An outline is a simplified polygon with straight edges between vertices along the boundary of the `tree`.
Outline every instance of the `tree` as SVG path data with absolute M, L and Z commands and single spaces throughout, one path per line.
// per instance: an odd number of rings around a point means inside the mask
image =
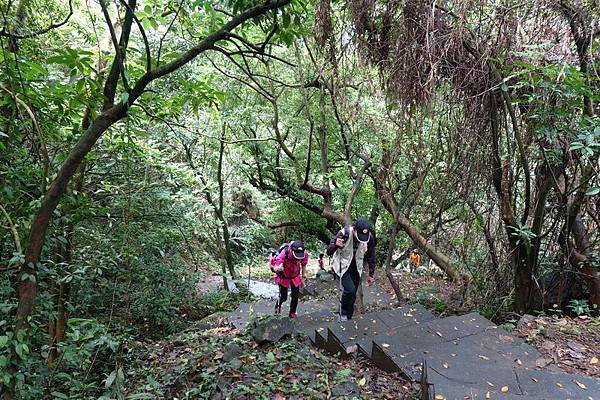
M 180 56 L 163 65 L 154 65 L 150 56 L 150 49 L 146 42 L 146 70 L 133 84 L 129 84 L 124 60 L 133 24 L 138 24 L 135 16 L 136 0 L 130 0 L 125 6 L 125 19 L 118 40 L 105 2 L 100 3 L 115 50 L 115 55 L 104 84 L 104 101 L 101 113 L 93 119 L 61 166 L 45 194 L 39 209 L 32 223 L 27 247 L 25 251 L 25 262 L 22 268 L 19 289 L 19 303 L 16 316 L 15 332 L 25 328 L 34 303 L 37 290 L 36 273 L 47 228 L 52 214 L 65 192 L 68 183 L 85 157 L 91 150 L 98 139 L 114 124 L 125 117 L 128 111 L 143 94 L 152 82 L 176 71 L 204 52 L 216 49 L 218 42 L 235 37 L 232 31 L 246 22 L 287 5 L 290 1 L 270 2 L 244 10 L 208 35 Z M 123 85 L 121 98 L 115 103 L 119 81 Z M 143 27 L 138 25 L 143 36 Z

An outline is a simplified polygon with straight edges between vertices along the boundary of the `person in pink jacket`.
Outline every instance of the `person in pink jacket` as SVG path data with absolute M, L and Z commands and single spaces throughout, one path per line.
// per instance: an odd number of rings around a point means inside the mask
M 281 306 L 287 299 L 289 290 L 291 289 L 291 299 L 289 315 L 290 318 L 296 318 L 299 294 L 299 290 L 306 278 L 306 268 L 309 258 L 309 254 L 305 249 L 303 241 L 294 241 L 281 247 L 283 247 L 277 256 L 269 255 L 269 264 L 271 269 L 275 274 L 274 278 L 279 287 L 279 298 L 275 306 L 275 313 L 281 313 Z

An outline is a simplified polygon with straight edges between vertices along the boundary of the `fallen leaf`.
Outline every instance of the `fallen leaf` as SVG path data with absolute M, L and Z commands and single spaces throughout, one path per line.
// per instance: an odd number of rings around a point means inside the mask
M 490 386 L 493 387 L 496 386 L 492 383 L 488 381 L 485 382 Z
M 542 358 L 538 358 L 535 363 L 537 368 L 543 368 L 550 364 L 552 362 L 550 359 Z
M 224 354 L 223 352 L 219 351 L 218 350 L 215 354 L 215 357 L 214 355 L 213 360 L 218 360 L 223 358 Z
M 489 360 L 489 357 L 488 357 L 484 355 L 479 355 L 479 359 L 480 358 L 483 360 Z
M 557 386 L 561 388 L 564 386 L 560 383 L 558 382 L 557 381 L 556 386 Z
M 436 334 L 441 337 L 443 337 L 442 333 L 438 331 L 436 331 Z
M 364 386 L 366 383 L 366 379 L 367 378 L 363 377 L 358 381 L 358 385 L 360 386 Z
M 384 343 L 383 342 L 382 347 L 387 348 L 391 345 L 388 345 L 390 344 Z
M 444 396 L 441 394 L 437 394 L 435 397 L 436 400 L 446 400 Z
M 598 363 L 598 361 L 599 361 L 597 357 L 596 358 L 595 356 L 591 358 L 590 363 L 591 364 L 593 365 Z
M 547 341 L 542 342 L 541 347 L 546 350 L 551 350 L 555 348 L 555 343 L 550 341 L 545 340 Z
M 449 367 L 448 363 L 443 363 L 443 367 L 447 369 L 449 368 Z
M 503 393 L 507 393 L 509 391 L 509 387 L 508 386 L 504 386 L 499 390 Z
M 585 384 L 578 382 L 580 381 L 575 380 L 575 382 L 579 387 L 583 389 L 587 389 L 586 385 L 583 385 Z
M 518 365 L 522 365 L 522 361 L 519 359 L 517 359 L 516 362 Z
M 491 395 L 489 391 L 487 392 L 486 393 L 485 398 L 487 399 L 491 399 Z

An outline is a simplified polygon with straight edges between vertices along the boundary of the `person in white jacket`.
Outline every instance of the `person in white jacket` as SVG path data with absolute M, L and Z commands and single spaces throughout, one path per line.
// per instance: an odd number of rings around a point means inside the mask
M 354 312 L 354 304 L 356 300 L 356 294 L 361 281 L 361 276 L 365 260 L 369 267 L 369 271 L 367 281 L 368 286 L 373 283 L 376 263 L 375 247 L 376 243 L 375 233 L 371 222 L 366 218 L 359 218 L 350 226 L 345 227 L 339 231 L 331 241 L 327 249 L 327 255 L 333 258 L 333 270 L 340 280 L 343 290 L 341 298 L 340 315 L 340 320 L 343 321 L 351 319 Z

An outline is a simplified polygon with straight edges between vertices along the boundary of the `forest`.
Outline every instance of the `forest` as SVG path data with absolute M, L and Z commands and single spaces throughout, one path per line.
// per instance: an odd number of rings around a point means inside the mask
M 258 348 L 224 322 L 225 314 L 257 299 L 247 286 L 250 279 L 272 283 L 266 255 L 288 241 L 303 240 L 313 264 L 339 230 L 367 217 L 376 236 L 375 282 L 401 304 L 419 302 L 441 317 L 474 311 L 497 325 L 516 325 L 523 315 L 535 316 L 536 331 L 527 333 L 528 343 L 544 345 L 540 326 L 560 325 L 559 333 L 589 344 L 569 367 L 599 379 L 600 315 L 600 7 L 597 1 L 581 0 L 0 0 L 0 397 L 4 399 L 238 399 L 347 398 L 333 387 L 349 379 L 356 384 L 355 398 L 417 398 L 403 378 L 375 378 L 372 366 L 320 352 L 294 338 Z M 232 342 L 254 353 L 241 355 L 242 366 L 223 365 L 223 350 Z M 309 377 L 269 382 L 253 360 L 260 360 L 283 375 L 314 374 Z M 419 254 L 424 274 L 404 270 L 411 251 Z M 224 377 L 246 383 L 222 385 Z M 396 379 L 403 388 L 385 386 Z

